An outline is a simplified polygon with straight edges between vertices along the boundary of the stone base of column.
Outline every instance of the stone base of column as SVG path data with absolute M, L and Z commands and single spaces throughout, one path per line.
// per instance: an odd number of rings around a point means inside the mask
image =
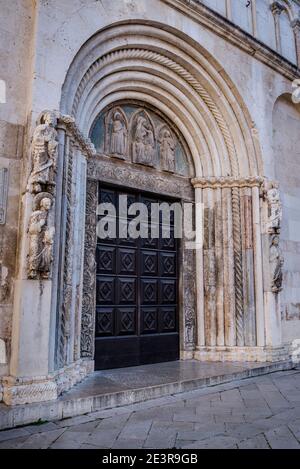
M 180 354 L 180 359 L 183 360 L 190 360 L 194 358 L 194 352 L 195 354 L 194 350 L 188 351 L 190 350 L 184 350 L 186 351 L 181 351 Z
M 201 361 L 224 362 L 274 362 L 289 360 L 289 352 L 288 347 L 282 346 L 280 347 L 202 347 L 197 349 L 194 354 L 194 359 Z
M 94 362 L 91 360 L 79 360 L 71 365 L 46 376 L 42 377 L 27 378 L 18 377 L 18 378 L 10 376 L 2 378 L 2 397 L 5 404 L 10 406 L 55 400 L 62 393 L 69 390 L 76 384 L 82 381 L 86 376 L 94 371 Z

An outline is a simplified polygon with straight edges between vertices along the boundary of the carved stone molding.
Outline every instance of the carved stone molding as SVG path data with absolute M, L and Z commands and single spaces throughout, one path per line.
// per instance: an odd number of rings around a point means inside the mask
M 98 182 L 87 179 L 86 205 L 85 244 L 83 278 L 83 297 L 82 312 L 81 335 L 81 356 L 85 358 L 93 358 L 94 354 L 95 326 L 96 291 L 96 244 L 97 240 L 96 233 L 96 213 L 98 201 Z
M 75 120 L 72 116 L 59 114 L 58 123 L 60 126 L 64 126 L 73 138 L 76 143 L 80 148 L 83 154 L 88 158 L 92 157 L 97 153 L 94 146 L 90 139 L 85 137 L 79 129 L 75 122 Z
M 88 163 L 88 178 L 96 180 L 101 180 L 117 184 L 122 184 L 127 187 L 131 187 L 139 189 L 185 199 L 188 200 L 193 199 L 193 191 L 189 179 L 169 174 L 167 175 L 159 174 L 154 170 L 136 167 L 133 165 L 129 166 L 125 163 L 119 162 L 117 163 L 104 156 L 97 155 L 97 157 L 89 160 Z
M 1 225 L 5 224 L 6 220 L 7 197 L 8 195 L 8 169 L 6 168 L 0 168 L 0 225 Z
M 204 189 L 209 188 L 213 189 L 218 188 L 231 188 L 238 187 L 236 188 L 251 187 L 259 187 L 263 184 L 265 179 L 259 176 L 249 177 L 233 177 L 209 177 L 195 178 L 191 181 L 194 187 Z

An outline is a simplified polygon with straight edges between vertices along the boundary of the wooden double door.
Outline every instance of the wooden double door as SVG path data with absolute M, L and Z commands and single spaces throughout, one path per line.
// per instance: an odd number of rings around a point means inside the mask
M 140 192 L 124 191 L 100 184 L 99 189 L 99 203 L 112 203 L 116 210 L 116 237 L 104 239 L 97 238 L 97 250 L 96 254 L 97 266 L 96 311 L 95 363 L 97 370 L 131 366 L 177 360 L 179 356 L 178 291 L 178 241 L 174 236 L 174 217 L 171 211 L 171 229 L 163 224 L 161 217 L 156 227 L 158 235 L 152 238 L 149 225 L 148 237 L 139 237 L 135 239 L 125 234 L 131 219 L 125 220 L 119 210 L 120 196 L 126 195 L 128 206 L 136 202 L 143 202 L 149 209 L 152 203 L 173 203 L 173 201 L 160 198 Z

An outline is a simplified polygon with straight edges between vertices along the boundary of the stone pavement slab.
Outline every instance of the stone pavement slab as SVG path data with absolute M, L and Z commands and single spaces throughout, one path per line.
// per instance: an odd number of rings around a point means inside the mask
M 296 391 L 300 393 L 300 369 L 286 372 L 279 372 L 215 386 L 213 388 L 200 389 L 117 408 L 88 413 L 84 416 L 8 430 L 0 431 L 0 448 L 31 448 L 132 449 L 138 448 L 153 449 L 181 448 L 192 449 L 211 449 L 226 448 L 244 449 L 291 448 L 300 449 L 300 400 L 296 399 Z

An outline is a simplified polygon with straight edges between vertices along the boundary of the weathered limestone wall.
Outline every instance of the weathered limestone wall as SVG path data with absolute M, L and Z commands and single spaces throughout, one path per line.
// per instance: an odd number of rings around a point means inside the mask
M 273 116 L 274 155 L 275 173 L 276 178 L 280 183 L 282 193 L 283 211 L 282 236 L 282 247 L 285 259 L 284 270 L 284 288 L 282 295 L 281 313 L 283 322 L 283 341 L 287 342 L 293 339 L 300 338 L 300 207 L 299 203 L 300 193 L 300 150 L 299 146 L 300 124 L 300 109 L 298 105 L 293 104 L 288 96 L 284 96 L 279 98 L 274 107 Z
M 2 347 L 5 352 L 0 354 L 0 375 L 7 373 L 7 364 L 10 354 L 11 326 L 16 254 L 19 210 L 20 176 L 22 169 L 22 158 L 24 131 L 27 119 L 27 106 L 32 78 L 31 72 L 32 42 L 34 23 L 34 0 L 0 0 L 0 79 L 6 82 L 6 103 L 0 103 L 0 226 L 0 339 L 2 343 Z M 8 184 L 7 192 L 4 187 Z
M 297 64 L 297 54 L 294 28 L 296 19 L 299 15 L 300 10 L 299 5 L 296 1 L 289 1 L 282 0 L 278 1 L 266 0 L 252 0 L 248 2 L 243 0 L 193 0 L 197 3 L 204 4 L 223 16 L 276 51 L 283 55 L 286 59 L 293 63 Z

